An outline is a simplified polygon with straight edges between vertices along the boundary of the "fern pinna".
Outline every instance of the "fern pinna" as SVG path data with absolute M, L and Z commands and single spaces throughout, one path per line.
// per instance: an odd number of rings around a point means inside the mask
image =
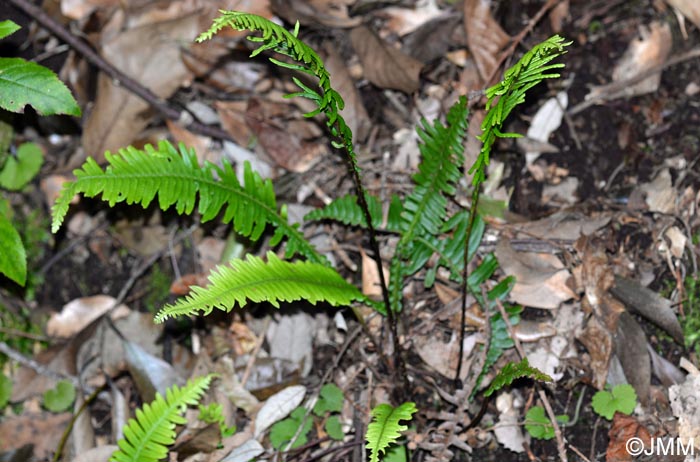
M 187 407 L 197 405 L 212 381 L 213 374 L 190 380 L 185 386 L 181 387 L 174 385 L 166 390 L 165 398 L 159 392 L 153 402 L 144 404 L 142 409 L 137 409 L 135 419 L 131 418 L 123 429 L 124 438 L 118 441 L 119 449 L 110 457 L 110 462 L 157 462 L 165 458 L 168 454 L 168 446 L 173 444 L 176 438 L 175 425 L 183 425 L 188 422 L 182 415 Z
M 410 421 L 417 410 L 415 403 L 411 402 L 406 402 L 395 408 L 388 404 L 380 404 L 373 408 L 371 412 L 373 420 L 367 427 L 365 438 L 367 442 L 367 447 L 370 451 L 370 462 L 378 462 L 382 454 L 386 452 L 390 445 L 394 443 L 408 427 L 399 423 L 401 421 Z
M 180 144 L 179 151 L 167 141 L 161 141 L 156 149 L 148 144 L 143 151 L 132 147 L 119 150 L 118 154 L 105 153 L 109 166 L 103 170 L 92 158 L 88 159 L 81 169 L 75 171 L 76 180 L 65 184 L 52 210 L 53 217 L 52 231 L 56 233 L 64 218 L 74 194 L 83 193 L 90 198 L 99 195 L 111 206 L 119 202 L 134 203 L 147 207 L 157 197 L 160 208 L 165 210 L 174 205 L 178 213 L 191 214 L 199 197 L 198 209 L 204 221 L 211 220 L 224 210 L 223 222 L 233 222 L 234 230 L 255 242 L 259 239 L 268 224 L 276 228 L 270 245 L 277 245 L 283 238 L 287 238 L 286 256 L 302 255 L 311 262 L 327 264 L 325 257 L 321 256 L 298 229 L 298 225 L 288 224 L 284 207 L 279 211 L 271 180 L 264 180 L 246 163 L 244 167 L 244 182 L 240 183 L 229 163 L 225 163 L 220 167 L 208 162 L 201 167 L 194 151 Z

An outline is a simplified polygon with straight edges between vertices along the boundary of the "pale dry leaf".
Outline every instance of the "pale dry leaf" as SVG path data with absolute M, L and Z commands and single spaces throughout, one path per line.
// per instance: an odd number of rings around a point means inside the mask
M 549 14 L 549 20 L 551 28 L 554 33 L 561 33 L 563 26 L 564 21 L 570 16 L 570 4 L 569 0 L 560 0 L 551 10 Z
M 227 456 L 220 460 L 220 462 L 247 462 L 254 459 L 265 451 L 260 443 L 256 440 L 251 438 L 231 451 Z
M 102 55 L 116 67 L 152 91 L 160 98 L 169 98 L 190 76 L 180 57 L 182 44 L 191 42 L 199 33 L 198 16 L 193 14 L 173 20 L 143 26 L 128 30 L 102 45 Z M 99 162 L 103 162 L 105 150 L 114 151 L 130 144 L 147 125 L 151 119 L 149 105 L 142 100 L 114 82 L 110 77 L 100 73 L 95 105 L 87 118 L 83 135 L 83 146 L 86 152 Z
M 357 26 L 362 23 L 362 18 L 358 17 L 350 18 L 348 8 L 355 1 L 345 0 L 271 0 L 272 10 L 278 15 L 293 24 L 297 21 L 303 25 L 322 25 L 331 28 L 348 28 Z
M 672 183 L 671 175 L 668 168 L 663 168 L 657 175 L 652 182 L 643 184 L 639 188 L 646 196 L 646 203 L 650 211 L 665 214 L 676 215 L 676 203 L 677 195 Z
M 386 27 L 393 32 L 400 36 L 403 36 L 416 30 L 428 22 L 444 14 L 442 10 L 437 5 L 435 0 L 427 0 L 429 1 L 420 2 L 413 8 L 405 8 L 397 6 L 390 6 L 377 11 L 376 15 L 386 19 Z
M 360 250 L 362 261 L 362 290 L 363 294 L 374 300 L 380 300 L 382 297 L 382 291 L 378 268 L 374 259 L 366 254 L 362 248 Z M 385 281 L 389 281 L 389 274 L 388 269 L 384 267 L 383 269 Z
M 511 300 L 524 305 L 537 308 L 552 309 L 557 308 L 561 302 L 574 298 L 575 294 L 567 284 L 571 275 L 555 255 L 529 252 L 515 252 L 507 239 L 501 239 L 496 248 L 496 256 L 503 270 L 507 274 L 515 276 L 517 282 L 510 294 Z
M 73 462 L 108 462 L 114 452 L 120 448 L 116 445 L 103 445 L 88 450 L 83 453 L 77 455 Z
M 370 119 L 354 81 L 349 72 L 346 63 L 335 48 L 328 45 L 324 47 L 326 54 L 325 64 L 332 78 L 334 88 L 341 96 L 345 103 L 344 109 L 340 112 L 354 136 L 356 142 L 363 142 L 369 133 L 370 125 Z
M 492 0 L 465 0 L 463 8 L 465 21 L 464 23 L 469 49 L 474 57 L 482 81 L 489 79 L 494 73 L 498 64 L 499 53 L 511 38 L 501 27 L 492 16 L 491 10 Z
M 315 336 L 316 324 L 314 318 L 302 311 L 292 314 L 286 314 L 271 322 L 266 333 L 266 337 L 269 347 L 269 352 L 272 357 L 292 361 L 302 372 L 302 376 L 306 377 L 311 371 L 313 363 L 313 341 Z
M 519 422 L 519 409 L 523 407 L 521 400 L 511 392 L 505 392 L 498 395 L 496 402 L 496 406 L 499 412 L 498 422 L 494 429 L 494 433 L 498 442 L 508 449 L 517 453 L 521 453 L 525 451 L 525 445 L 526 441 L 522 431 L 522 427 Z
M 689 20 L 699 28 L 700 28 L 700 3 L 696 0 L 666 0 L 669 4 L 678 10 Z
M 568 96 L 566 92 L 559 92 L 556 96 L 549 99 L 540 107 L 533 117 L 527 132 L 527 137 L 533 140 L 545 143 L 549 141 L 550 136 L 560 127 L 566 109 L 568 104 Z M 529 151 L 525 153 L 526 165 L 528 167 L 540 156 L 541 152 L 537 151 Z
M 353 47 L 361 62 L 364 70 L 364 76 L 377 87 L 398 90 L 407 93 L 414 93 L 420 86 L 420 74 L 423 64 L 419 61 L 407 55 L 398 49 L 391 46 L 386 43 L 367 27 L 361 26 L 350 31 L 350 37 Z
M 121 5 L 120 0 L 60 0 L 60 6 L 61 14 L 67 18 L 76 20 L 84 18 L 94 11 L 99 8 L 106 8 L 117 7 Z
M 687 240 L 687 236 L 676 226 L 672 226 L 665 232 L 665 236 L 670 242 L 669 248 L 672 255 L 676 258 L 681 258 L 685 250 Z
M 265 431 L 268 428 L 276 422 L 285 418 L 297 407 L 301 404 L 306 394 L 306 387 L 302 385 L 297 385 L 288 387 L 281 391 L 269 397 L 265 402 L 255 417 L 255 439 L 259 438 Z
M 454 330 L 447 341 L 443 341 L 440 335 L 436 335 L 435 332 L 431 332 L 426 335 L 417 335 L 413 336 L 413 342 L 415 350 L 423 361 L 442 376 L 453 379 L 458 365 L 459 349 L 459 337 Z M 463 352 L 461 374 L 460 379 L 465 380 L 469 372 L 469 367 L 473 359 L 471 354 L 476 345 L 483 342 L 483 336 L 480 334 L 473 334 L 465 336 L 463 344 Z
M 184 381 L 172 365 L 147 351 L 135 342 L 124 340 L 123 345 L 125 354 L 124 357 L 131 376 L 139 392 L 142 399 L 146 402 L 150 402 L 154 400 L 158 392 L 164 397 L 168 388 L 175 384 L 180 385 L 184 385 Z
M 674 415 L 678 420 L 678 436 L 686 446 L 691 439 L 695 448 L 700 448 L 700 401 L 697 394 L 700 389 L 700 372 L 691 362 L 682 357 L 680 365 L 689 372 L 682 384 L 671 386 L 669 390 L 669 398 L 671 402 L 671 408 Z
M 654 22 L 647 28 L 642 28 L 641 37 L 633 40 L 624 54 L 614 68 L 612 78 L 613 84 L 605 85 L 592 88 L 585 98 L 587 100 L 601 100 L 635 96 L 655 92 L 658 88 L 661 77 L 660 71 L 635 84 L 619 88 L 615 83 L 627 80 L 665 62 L 671 50 L 672 38 L 670 27 L 668 23 Z
M 613 345 L 612 336 L 596 316 L 590 316 L 584 328 L 578 331 L 576 335 L 577 340 L 582 343 L 588 352 L 590 359 L 589 365 L 592 377 L 592 385 L 598 389 L 604 388 L 608 378 L 608 372 L 613 351 Z
M 116 298 L 106 295 L 95 295 L 97 296 L 84 297 L 73 300 L 65 305 L 59 313 L 53 313 L 47 324 L 47 335 L 54 337 L 68 338 L 72 336 L 83 329 L 93 321 L 98 318 L 111 309 L 115 307 Z M 128 315 L 130 310 L 125 304 L 119 304 L 110 315 L 115 320 Z
M 610 222 L 611 218 L 610 214 L 602 214 L 591 216 L 585 215 L 574 210 L 565 210 L 556 212 L 548 217 L 538 220 L 521 224 L 515 224 L 508 227 L 516 231 L 524 231 L 520 237 L 528 238 L 551 239 L 564 239 L 575 240 L 582 236 L 590 235 Z

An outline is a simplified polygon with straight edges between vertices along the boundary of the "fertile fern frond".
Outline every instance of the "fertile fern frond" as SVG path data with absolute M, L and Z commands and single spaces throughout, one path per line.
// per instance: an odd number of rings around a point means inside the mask
M 525 95 L 528 90 L 546 79 L 558 78 L 561 74 L 549 72 L 554 69 L 563 68 L 565 64 L 548 64 L 553 60 L 566 52 L 565 47 L 572 44 L 559 35 L 555 35 L 531 49 L 512 67 L 506 72 L 503 80 L 485 92 L 488 99 L 486 106 L 487 112 L 481 127 L 482 133 L 479 138 L 483 143 L 479 156 L 468 172 L 473 175 L 473 185 L 478 186 L 485 180 L 485 169 L 489 162 L 489 157 L 493 143 L 499 137 L 510 137 L 518 135 L 501 133 L 501 128 L 505 120 L 514 108 L 525 101 Z
M 143 408 L 136 411 L 136 419 L 129 419 L 128 423 L 124 428 L 124 438 L 118 441 L 119 449 L 110 457 L 110 462 L 156 462 L 165 458 L 168 454 L 168 446 L 174 443 L 176 438 L 175 426 L 188 423 L 182 415 L 188 406 L 194 406 L 200 401 L 204 393 L 209 386 L 214 376 L 210 375 L 191 379 L 185 386 L 181 387 L 174 385 L 166 390 L 165 399 L 159 392 L 153 402 L 144 404 Z
M 365 438 L 367 442 L 367 448 L 370 449 L 370 462 L 378 462 L 380 455 L 393 443 L 401 436 L 401 432 L 407 430 L 408 426 L 399 424 L 400 421 L 411 421 L 413 414 L 418 411 L 414 402 L 407 402 L 395 408 L 388 404 L 378 404 L 371 412 L 373 421 L 368 425 Z
M 215 33 L 227 26 L 239 31 L 248 30 L 261 32 L 262 37 L 248 37 L 251 41 L 262 44 L 250 56 L 254 56 L 266 50 L 277 52 L 292 59 L 293 63 L 283 62 L 273 58 L 269 58 L 274 64 L 314 76 L 318 79 L 315 90 L 294 77 L 293 82 L 300 88 L 299 92 L 287 95 L 287 97 L 301 96 L 310 99 L 316 104 L 317 108 L 304 116 L 310 117 L 320 113 L 326 115 L 326 124 L 334 138 L 333 145 L 337 148 L 342 148 L 346 156 L 356 189 L 360 207 L 370 232 L 370 239 L 374 240 L 374 230 L 373 221 L 369 208 L 365 202 L 367 195 L 361 180 L 361 173 L 354 148 L 352 132 L 339 112 L 345 106 L 341 96 L 331 85 L 330 75 L 317 53 L 297 37 L 298 33 L 298 22 L 293 33 L 263 17 L 247 13 L 222 10 L 210 29 L 198 37 L 199 42 L 212 38 Z
M 311 303 L 326 302 L 334 306 L 348 305 L 355 301 L 369 301 L 355 286 L 347 282 L 333 269 L 320 264 L 308 262 L 289 262 L 281 260 L 272 252 L 267 253 L 267 262 L 256 256 L 248 255 L 247 260 L 234 259 L 229 266 L 219 266 L 209 275 L 209 285 L 205 288 L 193 286 L 190 295 L 174 304 L 165 307 L 155 316 L 155 322 L 161 322 L 170 317 L 195 314 L 201 311 L 208 315 L 214 308 L 228 311 L 237 305 L 242 306 L 250 302 L 268 302 L 277 308 L 280 302 L 289 302 L 303 299 Z
M 165 210 L 174 205 L 179 214 L 191 214 L 199 197 L 198 209 L 204 221 L 213 219 L 224 208 L 223 222 L 231 222 L 238 233 L 255 241 L 259 239 L 268 224 L 275 228 L 273 242 L 278 243 L 283 237 L 287 238 L 286 256 L 290 257 L 298 253 L 312 262 L 326 263 L 325 258 L 319 254 L 294 225 L 289 224 L 285 215 L 278 210 L 274 190 L 270 180 L 264 180 L 246 163 L 244 167 L 244 181 L 242 185 L 231 167 L 226 161 L 221 168 L 209 162 L 200 166 L 194 150 L 179 145 L 179 151 L 167 141 L 161 141 L 156 149 L 148 144 L 143 151 L 132 147 L 119 150 L 117 156 L 107 152 L 106 157 L 109 164 L 104 171 L 91 157 L 87 160 L 81 169 L 75 171 L 76 180 L 65 185 L 52 209 L 53 218 L 52 231 L 57 232 L 67 212 L 70 202 L 75 194 L 83 193 L 88 197 L 99 195 L 112 206 L 118 202 L 135 203 L 147 207 L 157 197 L 160 208 Z

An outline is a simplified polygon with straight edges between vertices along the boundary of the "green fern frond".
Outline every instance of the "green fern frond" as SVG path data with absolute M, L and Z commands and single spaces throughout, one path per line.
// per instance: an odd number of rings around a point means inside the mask
M 400 229 L 401 235 L 390 270 L 389 294 L 392 308 L 398 312 L 401 307 L 402 291 L 405 278 L 422 267 L 432 253 L 427 248 L 425 244 L 437 241 L 437 237 L 445 222 L 447 216 L 446 205 L 448 196 L 454 195 L 457 183 L 461 177 L 460 168 L 464 161 L 463 144 L 467 129 L 468 103 L 466 97 L 462 97 L 448 110 L 446 126 L 438 120 L 431 125 L 424 120 L 418 134 L 422 141 L 419 147 L 421 154 L 421 162 L 413 179 L 416 185 L 412 193 L 408 195 L 402 205 Z
M 357 195 L 347 195 L 334 200 L 323 208 L 314 210 L 308 213 L 304 218 L 305 221 L 310 221 L 333 220 L 351 226 L 367 227 L 367 222 L 362 210 L 357 202 Z M 375 196 L 367 195 L 366 198 L 375 229 L 382 225 L 382 205 L 379 199 Z
M 143 151 L 132 147 L 119 150 L 118 154 L 107 153 L 106 158 L 109 164 L 104 171 L 91 157 L 87 160 L 81 169 L 75 171 L 76 181 L 65 184 L 52 210 L 53 217 L 52 231 L 57 232 L 67 212 L 70 202 L 75 194 L 82 193 L 89 197 L 100 195 L 111 206 L 119 202 L 130 204 L 139 204 L 145 208 L 157 197 L 160 208 L 165 210 L 174 205 L 179 214 L 191 214 L 199 197 L 198 209 L 204 221 L 213 219 L 224 209 L 223 222 L 233 222 L 234 228 L 238 233 L 255 241 L 259 239 L 268 223 L 275 228 L 273 243 L 279 243 L 283 237 L 287 238 L 286 256 L 291 257 L 298 253 L 315 263 L 327 263 L 325 257 L 321 256 L 305 238 L 296 225 L 289 224 L 284 213 L 279 212 L 271 180 L 263 180 L 246 162 L 244 166 L 244 181 L 242 186 L 230 165 L 226 162 L 220 167 L 208 162 L 200 166 L 194 150 L 179 145 L 179 151 L 167 141 L 161 141 L 156 148 L 148 144 Z
M 323 265 L 309 262 L 289 262 L 281 260 L 272 252 L 267 253 L 267 262 L 256 256 L 248 255 L 247 260 L 234 259 L 229 266 L 219 266 L 210 274 L 208 287 L 204 288 L 195 286 L 187 297 L 171 305 L 165 307 L 155 316 L 155 322 L 159 323 L 170 317 L 195 314 L 201 311 L 208 315 L 214 308 L 228 311 L 237 305 L 242 306 L 249 302 L 268 302 L 277 308 L 280 302 L 289 302 L 303 299 L 311 303 L 326 302 L 334 306 L 348 305 L 355 301 L 368 301 L 364 295 L 354 286 L 346 281 L 334 270 Z
M 501 370 L 494 379 L 484 394 L 487 397 L 506 386 L 510 385 L 515 380 L 519 378 L 526 377 L 531 378 L 538 381 L 551 382 L 552 378 L 535 367 L 530 366 L 527 357 L 525 357 L 518 363 L 509 362 Z
M 505 120 L 514 108 L 525 101 L 526 92 L 546 79 L 558 78 L 561 74 L 549 72 L 555 69 L 563 68 L 565 64 L 548 64 L 553 60 L 566 52 L 565 48 L 573 42 L 566 42 L 564 38 L 558 35 L 554 35 L 531 49 L 512 67 L 506 72 L 503 80 L 485 92 L 488 99 L 486 106 L 487 113 L 481 126 L 482 132 L 479 138 L 483 143 L 479 156 L 468 172 L 473 175 L 473 184 L 478 187 L 485 179 L 485 169 L 489 162 L 489 157 L 493 144 L 497 138 L 520 136 L 513 134 L 502 133 L 501 128 Z
M 411 421 L 413 414 L 418 411 L 414 402 L 406 402 L 395 408 L 388 404 L 381 404 L 376 406 L 371 412 L 373 420 L 368 426 L 365 437 L 367 442 L 367 446 L 370 450 L 370 462 L 378 462 L 380 455 L 393 443 L 401 436 L 401 432 L 407 430 L 408 426 L 399 424 L 399 421 Z
M 186 420 L 182 415 L 187 407 L 198 404 L 214 376 L 209 375 L 190 380 L 184 387 L 173 386 L 167 389 L 165 399 L 159 392 L 153 402 L 144 404 L 143 408 L 136 411 L 136 419 L 129 419 L 128 423 L 124 428 L 124 438 L 118 441 L 119 449 L 110 457 L 110 462 L 156 462 L 165 458 L 168 454 L 168 446 L 175 442 L 176 434 L 175 430 L 176 426 L 185 424 Z

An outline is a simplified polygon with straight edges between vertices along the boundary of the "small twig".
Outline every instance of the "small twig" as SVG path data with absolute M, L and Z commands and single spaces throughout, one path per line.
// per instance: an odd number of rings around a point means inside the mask
M 243 375 L 240 381 L 242 387 L 244 387 L 251 374 L 254 365 L 265 338 L 267 331 L 271 321 L 271 317 L 269 315 L 265 318 L 261 332 L 252 350 Z
M 69 422 L 62 435 L 53 457 L 53 462 L 58 462 L 61 458 L 65 446 L 72 431 L 74 425 L 79 416 L 84 412 L 89 404 L 93 402 L 106 387 L 107 383 L 105 383 L 90 394 L 86 400 L 85 398 L 77 412 L 73 414 Z
M 545 409 L 553 427 L 557 443 L 559 455 L 561 462 L 568 462 L 568 458 L 566 452 L 566 445 L 559 425 L 557 421 L 556 416 L 546 394 L 539 384 L 535 383 L 539 397 Z M 500 300 L 494 299 L 503 319 L 510 337 L 513 341 L 516 349 L 521 359 L 525 359 L 526 355 L 521 343 L 516 336 L 512 325 L 508 317 L 507 313 Z
M 75 376 L 55 371 L 43 365 L 32 359 L 25 356 L 12 348 L 4 342 L 0 342 L 0 353 L 2 353 L 14 361 L 32 370 L 41 375 L 58 380 L 68 380 L 77 389 L 83 389 L 79 379 Z
M 672 57 L 663 63 L 652 67 L 629 78 L 624 80 L 611 83 L 597 88 L 600 95 L 582 102 L 571 108 L 567 113 L 570 115 L 575 115 L 594 105 L 600 104 L 607 101 L 627 96 L 634 96 L 632 95 L 626 95 L 625 92 L 628 88 L 640 82 L 649 77 L 662 71 L 671 66 L 696 58 L 700 57 L 700 47 L 696 47 L 690 50 Z
M 85 42 L 73 34 L 66 28 L 28 0 L 7 0 L 13 5 L 36 21 L 42 27 L 63 41 L 80 54 L 89 62 L 98 68 L 110 77 L 118 84 L 146 102 L 166 118 L 183 124 L 189 131 L 223 140 L 235 142 L 228 133 L 217 127 L 209 126 L 192 120 L 192 116 L 189 112 L 175 108 L 159 97 L 150 90 L 121 71 L 102 57 Z

